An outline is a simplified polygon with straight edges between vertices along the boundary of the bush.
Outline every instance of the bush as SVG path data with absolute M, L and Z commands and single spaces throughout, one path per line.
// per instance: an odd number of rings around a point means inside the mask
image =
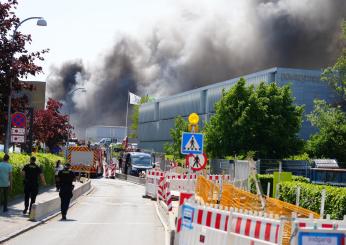
M 325 214 L 330 214 L 332 219 L 342 219 L 345 214 L 346 216 L 346 188 L 339 187 L 327 186 L 291 181 L 293 182 L 285 182 L 281 183 L 281 188 L 279 196 L 280 200 L 294 204 L 295 204 L 296 200 L 296 188 L 300 185 L 300 206 L 302 207 L 318 213 L 320 212 L 321 196 L 321 192 L 325 187 L 326 191 L 325 210 Z
M 10 162 L 13 167 L 13 189 L 11 193 L 10 192 L 10 197 L 14 197 L 15 195 L 22 194 L 24 190 L 23 189 L 23 178 L 21 174 L 22 169 L 25 164 L 29 163 L 30 155 L 25 154 L 12 153 L 14 154 L 10 154 Z M 43 169 L 43 173 L 46 179 L 47 185 L 53 185 L 55 181 L 54 180 L 55 165 L 57 160 L 64 162 L 64 158 L 51 154 L 38 153 L 34 155 L 37 159 L 36 161 L 39 166 Z M 0 153 L 0 159 L 2 160 L 4 153 Z
M 271 174 L 257 174 L 256 176 L 259 181 L 263 191 L 263 194 L 267 195 L 267 188 L 269 182 L 270 184 L 270 196 L 274 195 L 273 194 L 273 175 Z M 294 176 L 293 174 L 292 179 L 293 181 L 297 181 L 305 183 L 309 183 L 311 181 L 307 178 L 302 176 Z M 254 179 L 250 179 L 250 191 L 253 193 L 257 193 L 255 184 Z

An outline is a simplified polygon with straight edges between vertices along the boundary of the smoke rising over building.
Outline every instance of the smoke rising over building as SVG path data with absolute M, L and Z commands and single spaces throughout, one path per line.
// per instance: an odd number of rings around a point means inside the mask
M 270 67 L 279 66 L 297 68 L 321 68 L 332 64 L 337 56 L 340 47 L 338 43 L 340 32 L 340 23 L 346 16 L 346 0 L 252 0 L 232 1 L 220 0 L 195 2 L 197 1 L 185 1 L 178 6 L 177 14 L 158 21 L 156 27 L 147 29 L 147 34 L 140 37 L 126 36 L 118 37 L 97 64 L 87 65 L 80 61 L 67 61 L 63 66 L 54 68 L 47 82 L 49 95 L 54 98 L 63 100 L 71 112 L 76 126 L 84 128 L 94 124 L 124 125 L 127 95 L 128 90 L 139 95 L 148 95 L 159 97 L 173 94 Z M 78 86 L 86 87 L 87 93 L 74 93 L 71 99 L 67 93 Z M 147 28 L 143 23 L 143 29 Z

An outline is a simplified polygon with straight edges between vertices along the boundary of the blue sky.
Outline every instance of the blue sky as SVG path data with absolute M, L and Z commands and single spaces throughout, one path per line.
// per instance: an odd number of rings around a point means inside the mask
M 20 1 L 16 13 L 21 19 L 33 16 L 43 16 L 47 21 L 48 27 L 39 27 L 35 25 L 35 21 L 26 22 L 21 26 L 19 30 L 24 33 L 32 33 L 33 43 L 27 48 L 31 51 L 39 50 L 45 48 L 49 48 L 50 52 L 45 57 L 45 61 L 41 63 L 45 73 L 35 78 L 35 80 L 43 80 L 49 75 L 50 67 L 53 65 L 58 66 L 65 61 L 73 59 L 81 59 L 87 63 L 97 62 L 98 56 L 105 52 L 111 47 L 118 35 L 124 34 L 138 36 L 147 28 L 156 23 L 158 19 L 163 18 L 174 13 L 173 1 L 169 0 L 164 1 L 160 0 L 147 0 L 143 1 L 137 0 L 100 0 L 96 1 L 86 0 L 61 0 L 57 1 L 37 0 Z

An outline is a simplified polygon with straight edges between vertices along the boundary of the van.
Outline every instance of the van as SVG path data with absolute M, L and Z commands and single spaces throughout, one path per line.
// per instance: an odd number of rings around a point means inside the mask
M 152 160 L 151 155 L 147 153 L 137 152 L 130 152 L 125 155 L 125 163 L 126 161 L 126 157 L 129 157 L 128 170 L 128 174 L 136 176 L 139 176 L 140 173 L 153 168 L 153 164 Z

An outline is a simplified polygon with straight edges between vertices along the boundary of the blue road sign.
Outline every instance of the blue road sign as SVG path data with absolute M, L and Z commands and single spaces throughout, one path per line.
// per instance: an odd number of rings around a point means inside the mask
M 303 245 L 307 244 L 316 245 L 328 244 L 333 245 L 339 245 L 343 244 L 343 240 L 345 236 L 343 233 L 331 233 L 305 232 L 299 232 L 298 237 L 298 245 Z
M 203 134 L 199 133 L 193 133 L 183 132 L 182 136 L 181 151 L 182 154 L 202 154 L 203 152 Z
M 193 229 L 192 222 L 193 224 L 194 213 L 195 209 L 192 207 L 188 205 L 184 204 L 182 208 L 182 226 L 187 228 L 191 230 Z

